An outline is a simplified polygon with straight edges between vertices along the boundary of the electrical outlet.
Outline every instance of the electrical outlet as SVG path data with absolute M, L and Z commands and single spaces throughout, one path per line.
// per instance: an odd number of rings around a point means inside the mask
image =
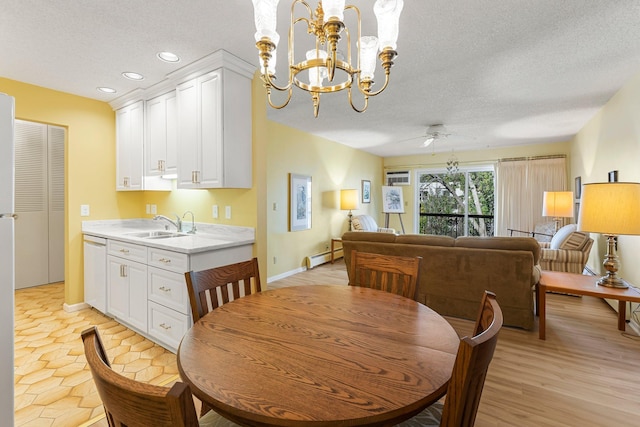
M 90 206 L 88 205 L 81 205 L 80 208 L 80 216 L 81 216 L 85 217 L 90 216 Z
M 157 215 L 157 205 L 153 204 L 151 204 L 151 214 L 155 215 L 156 213 Z
M 277 211 L 278 207 L 278 206 L 277 202 L 273 202 L 273 211 Z
M 218 205 L 213 205 L 212 208 L 212 215 L 214 219 L 216 219 L 220 216 L 219 215 Z
M 225 206 L 225 218 L 227 219 L 231 219 L 231 206 Z
M 277 262 L 277 258 L 275 255 L 273 258 L 273 264 L 276 264 Z
M 151 206 L 150 204 L 146 204 L 146 214 L 151 214 Z

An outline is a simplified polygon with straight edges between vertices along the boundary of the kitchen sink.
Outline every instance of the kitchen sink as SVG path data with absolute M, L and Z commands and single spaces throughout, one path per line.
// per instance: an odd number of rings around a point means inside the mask
M 140 232 L 132 233 L 127 233 L 128 236 L 146 239 L 159 239 L 170 238 L 183 237 L 188 235 L 188 234 L 169 231 L 161 231 L 155 230 L 153 231 Z

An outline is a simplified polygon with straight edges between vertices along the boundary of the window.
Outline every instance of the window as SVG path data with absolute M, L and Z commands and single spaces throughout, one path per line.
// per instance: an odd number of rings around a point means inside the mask
M 419 222 L 418 229 L 420 234 L 448 235 L 453 237 L 464 236 L 494 236 L 494 193 L 495 186 L 494 171 L 492 166 L 486 166 L 464 169 L 460 169 L 455 172 L 449 172 L 445 170 L 426 170 L 418 171 L 417 200 L 416 206 L 420 209 L 416 216 Z

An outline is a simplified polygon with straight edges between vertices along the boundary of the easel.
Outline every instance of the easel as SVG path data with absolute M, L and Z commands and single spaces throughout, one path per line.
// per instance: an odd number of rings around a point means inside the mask
M 404 233 L 405 235 L 405 231 L 402 219 L 402 213 L 398 212 L 399 219 L 401 226 L 403 235 Z M 389 228 L 389 217 L 390 213 L 385 213 L 385 228 Z

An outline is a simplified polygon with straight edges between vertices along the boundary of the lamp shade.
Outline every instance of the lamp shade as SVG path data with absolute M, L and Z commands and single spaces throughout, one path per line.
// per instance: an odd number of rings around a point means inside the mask
M 543 197 L 542 215 L 548 217 L 553 217 L 557 218 L 564 217 L 574 217 L 573 202 L 573 192 L 546 192 L 545 190 Z
M 395 50 L 399 31 L 399 18 L 403 8 L 404 0 L 377 0 L 374 5 L 374 12 L 376 16 L 378 24 L 378 29 L 379 49 L 382 50 L 388 48 Z
M 611 183 L 602 183 L 584 184 L 582 190 L 581 204 L 577 228 L 581 231 L 598 233 L 608 235 L 640 235 L 640 183 L 609 182 Z
M 340 195 L 340 210 L 351 210 L 358 209 L 358 190 L 354 189 L 344 189 L 346 190 L 341 190 Z

